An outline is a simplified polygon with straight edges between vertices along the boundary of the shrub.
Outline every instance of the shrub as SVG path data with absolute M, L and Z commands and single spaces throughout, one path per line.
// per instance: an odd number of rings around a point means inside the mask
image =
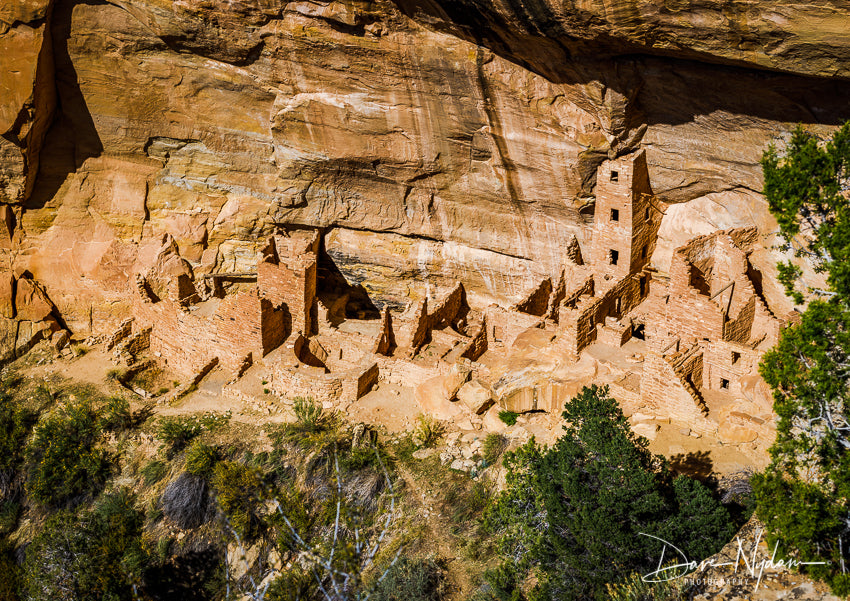
M 318 430 L 321 426 L 323 410 L 321 406 L 311 397 L 299 397 L 293 398 L 293 409 L 298 425 L 304 430 L 311 432 Z
M 149 486 L 158 482 L 168 473 L 168 467 L 164 462 L 157 460 L 152 460 L 145 465 L 140 471 L 146 486 Z
M 203 432 L 203 427 L 197 417 L 169 417 L 161 417 L 158 422 L 157 435 L 167 448 L 169 453 L 172 454 L 181 450 L 192 440 L 198 436 Z
M 120 382 L 124 380 L 126 372 L 124 370 L 117 368 L 111 368 L 106 373 L 106 378 L 111 381 L 116 381 Z
M 685 579 L 679 579 L 656 582 L 645 582 L 641 574 L 633 573 L 616 584 L 606 584 L 608 600 L 613 601 L 677 601 L 691 598 L 688 592 L 691 587 Z
M 129 402 L 119 397 L 113 397 L 108 400 L 103 412 L 100 422 L 100 427 L 105 430 L 116 432 L 129 429 L 133 426 L 133 419 L 130 409 Z
M 503 435 L 496 433 L 491 433 L 486 436 L 482 446 L 482 457 L 487 465 L 494 465 L 507 447 L 508 443 L 507 439 Z
M 10 543 L 4 540 L 0 540 L 0 599 L 7 601 L 17 601 L 19 598 L 17 593 L 20 585 L 20 569 L 14 557 L 14 548 Z
M 231 461 L 222 461 L 215 465 L 211 483 L 216 495 L 217 502 L 232 528 L 242 537 L 253 538 L 258 532 L 260 523 L 257 511 L 264 503 L 264 485 L 260 474 L 255 470 L 241 464 Z
M 199 441 L 195 441 L 188 449 L 186 455 L 186 471 L 193 475 L 207 477 L 211 475 L 214 466 L 218 458 L 218 452 L 216 447 L 205 444 Z
M 29 467 L 27 489 L 34 499 L 44 504 L 60 505 L 80 495 L 94 493 L 102 487 L 110 469 L 110 462 L 106 451 L 96 446 L 102 434 L 99 427 L 101 415 L 86 401 L 77 401 L 69 404 L 39 422 L 35 429 L 34 437 L 26 449 L 26 456 Z
M 519 413 L 513 411 L 507 410 L 503 410 L 498 413 L 499 419 L 508 426 L 512 426 L 516 424 Z
M 440 601 L 446 593 L 446 589 L 443 569 L 438 563 L 430 559 L 414 559 L 402 557 L 387 570 L 383 578 L 375 587 L 370 598 L 374 601 Z
M 202 477 L 185 472 L 183 472 L 166 486 L 160 499 L 160 504 L 165 515 L 182 529 L 189 529 L 198 527 L 206 521 L 207 509 L 209 500 L 206 480 Z
M 430 415 L 420 414 L 417 417 L 417 424 L 414 433 L 414 439 L 418 446 L 423 447 L 434 447 L 443 434 L 444 429 L 440 422 Z
M 7 500 L 0 502 L 0 537 L 7 535 L 14 531 L 17 525 L 18 519 L 22 509 L 20 503 L 14 500 Z
M 210 432 L 214 432 L 225 428 L 228 424 L 232 416 L 232 410 L 228 410 L 223 413 L 219 413 L 208 411 L 203 413 L 198 419 L 199 422 L 203 429 Z
M 76 516 L 66 509 L 51 516 L 26 551 L 23 588 L 27 599 L 34 601 L 49 601 L 72 598 L 81 601 L 93 601 L 127 599 L 133 599 L 133 585 L 139 583 L 148 564 L 148 558 L 143 549 L 141 539 L 143 515 L 133 508 L 133 497 L 125 489 L 104 496 L 93 509 Z M 68 591 L 74 591 L 74 597 L 68 597 Z
M 6 496 L 10 494 L 16 474 L 24 458 L 25 441 L 29 435 L 36 420 L 36 414 L 23 407 L 9 396 L 4 394 L 0 394 L 0 496 Z
M 286 570 L 272 582 L 267 591 L 265 598 L 266 601 L 301 601 L 305 599 L 313 599 L 315 596 L 317 585 L 314 575 L 296 564 L 291 568 Z

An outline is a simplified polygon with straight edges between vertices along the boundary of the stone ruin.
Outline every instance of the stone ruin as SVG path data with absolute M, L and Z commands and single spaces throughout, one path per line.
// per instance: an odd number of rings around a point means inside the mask
M 661 421 L 681 422 L 697 433 L 717 432 L 736 442 L 772 436 L 771 407 L 756 368 L 762 353 L 775 343 L 784 322 L 770 312 L 760 289 L 760 276 L 747 259 L 758 236 L 755 228 L 724 231 L 696 238 L 675 251 L 669 275 L 658 273 L 650 264 L 665 206 L 651 192 L 644 151 L 602 163 L 598 171 L 593 223 L 584 234 L 584 247 L 575 235 L 565 249 L 561 272 L 538 283 L 512 306 L 471 307 L 462 283 L 410 303 L 402 311 L 372 303 L 362 286 L 350 284 L 322 254 L 319 230 L 282 231 L 270 237 L 257 256 L 256 272 L 195 274 L 167 235 L 151 269 L 138 275 L 132 322 L 125 323 L 108 343 L 131 361 L 145 350 L 179 374 L 205 374 L 216 364 L 232 373 L 226 391 L 249 402 L 248 386 L 240 383 L 254 371 L 266 393 L 284 402 L 298 396 L 311 396 L 327 407 L 344 411 L 382 383 L 412 390 L 411 397 L 397 400 L 467 430 L 504 428 L 495 415 L 500 410 L 558 413 L 566 400 L 587 383 L 607 382 L 641 432 L 650 435 Z M 606 363 L 607 380 L 599 375 L 598 362 Z

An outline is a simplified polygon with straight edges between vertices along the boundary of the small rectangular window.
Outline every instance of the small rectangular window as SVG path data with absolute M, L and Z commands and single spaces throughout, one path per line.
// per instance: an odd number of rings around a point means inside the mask
M 613 222 L 619 221 L 619 213 L 618 209 L 611 209 L 611 221 L 615 221 Z
M 740 359 L 741 356 L 739 352 L 732 352 L 732 363 L 733 365 L 737 363 Z
M 647 208 L 645 210 L 645 220 L 648 221 L 650 217 L 650 210 L 651 209 Z
M 615 182 L 619 181 L 618 180 L 618 172 L 612 170 L 610 174 L 610 181 Z
M 619 254 L 617 250 L 611 250 L 610 253 L 610 264 L 613 265 L 617 265 L 618 259 Z
M 728 390 L 729 388 L 729 380 L 724 378 L 721 378 L 720 383 L 720 388 L 724 390 Z

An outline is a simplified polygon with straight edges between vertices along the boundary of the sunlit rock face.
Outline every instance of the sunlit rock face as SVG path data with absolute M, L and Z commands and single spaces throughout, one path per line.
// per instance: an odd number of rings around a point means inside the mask
M 354 284 L 362 283 L 378 304 L 400 305 L 434 287 L 462 279 L 473 298 L 509 303 L 542 278 L 558 274 L 571 235 L 586 243 L 598 166 L 606 158 L 645 148 L 654 193 L 669 205 L 654 262 L 664 271 L 673 248 L 697 232 L 748 224 L 758 225 L 765 250 L 755 261 L 769 274 L 776 228 L 762 199 L 759 159 L 764 148 L 801 121 L 825 135 L 850 114 L 847 75 L 850 15 L 841 3 L 714 2 L 505 2 L 229 1 L 116 0 L 100 3 L 42 0 L 0 9 L 0 201 L 15 206 L 14 242 L 0 252 L 4 270 L 28 270 L 44 287 L 71 330 L 83 334 L 105 332 L 127 315 L 134 275 L 149 268 L 167 233 L 196 273 L 250 271 L 266 238 L 277 226 L 322 228 L 323 256 Z

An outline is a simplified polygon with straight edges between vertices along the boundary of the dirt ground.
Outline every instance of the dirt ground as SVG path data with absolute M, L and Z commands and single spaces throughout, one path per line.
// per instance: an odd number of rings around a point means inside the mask
M 117 360 L 99 346 L 89 347 L 77 345 L 58 354 L 44 343 L 8 367 L 23 375 L 47 382 L 70 382 L 94 387 L 105 395 L 124 395 L 135 408 L 152 403 L 156 414 L 171 415 L 232 411 L 232 420 L 256 427 L 294 420 L 289 402 L 269 392 L 262 379 L 263 363 L 256 364 L 232 387 L 238 394 L 228 392 L 227 383 L 232 375 L 217 367 L 198 384 L 197 389 L 175 402 L 167 404 L 161 402 L 168 394 L 144 398 L 123 386 L 109 374 L 120 369 Z M 724 444 L 710 435 L 696 436 L 683 424 L 660 423 L 660 427 L 650 445 L 651 451 L 664 455 L 683 470 L 697 474 L 712 473 L 721 476 L 749 467 L 759 469 L 767 463 L 766 441 L 735 445 Z M 373 390 L 346 408 L 343 416 L 348 422 L 369 424 L 389 436 L 413 431 L 421 411 L 415 399 L 413 387 L 379 383 Z M 562 432 L 560 416 L 532 412 L 520 417 L 518 427 L 506 428 L 504 433 L 513 439 L 514 447 L 532 435 L 541 443 L 550 443 Z M 598 344 L 590 348 L 588 354 L 606 368 L 602 373 L 611 373 L 618 369 L 634 371 L 637 367 L 626 358 L 632 353 L 639 353 L 641 341 L 631 341 L 617 353 Z M 157 376 L 161 383 L 181 384 L 179 376 L 165 369 Z M 537 346 L 544 341 L 539 336 L 529 338 L 529 347 Z M 458 430 L 451 424 L 445 424 L 445 434 Z M 264 360 L 274 361 L 274 353 Z

